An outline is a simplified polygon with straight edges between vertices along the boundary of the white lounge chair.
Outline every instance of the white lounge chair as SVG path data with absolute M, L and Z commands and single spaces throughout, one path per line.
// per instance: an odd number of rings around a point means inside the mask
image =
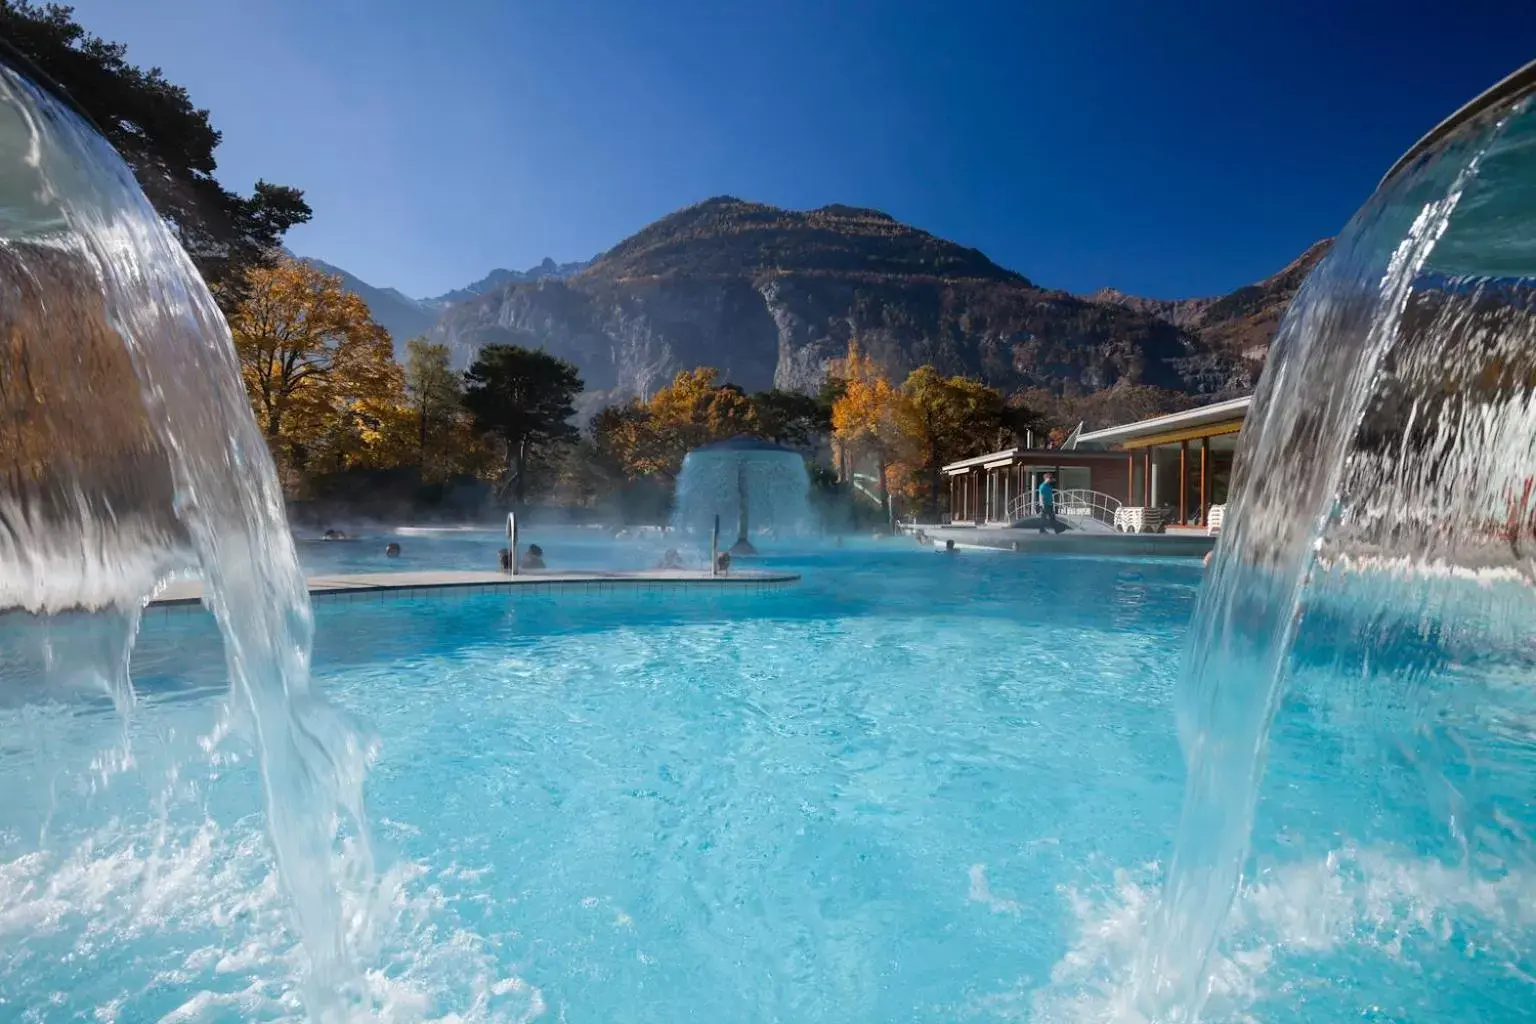
M 1221 532 L 1223 526 L 1225 513 L 1225 504 L 1211 506 L 1208 511 L 1206 519 L 1207 535 L 1213 535 Z

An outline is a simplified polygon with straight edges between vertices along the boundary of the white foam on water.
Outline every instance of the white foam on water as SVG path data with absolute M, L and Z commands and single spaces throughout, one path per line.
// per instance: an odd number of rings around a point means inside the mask
M 1536 871 L 1526 867 L 1491 879 L 1459 866 L 1386 848 L 1343 846 L 1323 856 L 1270 866 L 1241 888 L 1208 969 L 1209 996 L 1199 1019 L 1210 1024 L 1255 1024 L 1274 1015 L 1292 1020 L 1297 985 L 1317 980 L 1316 959 L 1337 954 L 1378 958 L 1382 964 L 1412 965 L 1439 954 L 1461 959 L 1472 951 L 1464 934 L 1470 924 L 1479 934 L 1475 951 L 1495 958 L 1508 976 L 1523 976 L 1518 960 L 1536 940 Z M 1159 864 L 1115 872 L 1112 886 L 1101 890 L 1065 889 L 1071 924 L 1070 948 L 1053 967 L 1050 982 L 1031 994 L 1026 1012 L 1021 1005 L 1017 1018 L 1044 1024 L 1158 1024 L 1138 1007 L 1136 977 L 1142 945 L 1154 930 L 1155 908 L 1162 882 Z M 1536 978 L 1529 978 L 1532 999 L 1536 1001 Z
M 132 823 L 114 819 L 67 850 L 33 852 L 0 863 L 0 944 L 16 955 L 0 972 L 0 986 L 16 1004 L 37 1006 L 55 995 L 33 988 L 57 970 L 56 957 L 90 959 L 106 946 L 118 950 L 117 967 L 98 989 L 86 978 L 70 1000 L 104 996 L 94 1011 L 98 1020 L 142 1020 L 141 1001 L 164 985 L 192 991 L 163 1021 L 174 1022 L 272 1021 L 287 1024 L 309 1020 L 304 1003 L 306 957 L 289 919 L 261 822 L 252 816 L 227 826 L 208 819 L 170 827 L 147 817 Z M 493 941 L 463 924 L 426 864 L 407 861 L 383 873 L 377 885 L 343 890 L 342 903 L 346 925 L 374 965 L 343 1000 L 317 1017 L 328 1024 L 533 1021 L 547 1010 L 540 990 L 496 961 Z M 345 843 L 337 855 L 343 861 L 361 856 L 356 848 Z M 342 863 L 336 872 L 343 878 L 353 873 Z
M 986 874 L 986 865 L 979 863 L 971 866 L 968 871 L 969 885 L 967 900 L 984 906 L 994 913 L 1005 914 L 1017 914 L 1022 912 L 1024 908 L 1019 902 L 1013 899 L 999 896 L 992 892 Z

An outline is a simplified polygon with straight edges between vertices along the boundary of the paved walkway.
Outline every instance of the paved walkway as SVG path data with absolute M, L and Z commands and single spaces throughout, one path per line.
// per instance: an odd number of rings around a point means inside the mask
M 801 577 L 791 573 L 738 570 L 722 576 L 713 576 L 702 570 L 659 570 L 632 572 L 564 572 L 525 570 L 515 575 L 499 572 L 473 571 L 444 571 L 377 573 L 312 576 L 307 581 L 310 594 L 317 597 L 364 592 L 380 593 L 389 591 L 500 587 L 563 587 L 599 584 L 625 584 L 644 585 L 669 584 L 705 588 L 723 588 L 742 585 L 784 584 L 798 581 Z M 183 605 L 200 603 L 203 591 L 201 580 L 181 580 L 168 583 L 151 601 L 151 605 Z
M 957 547 L 1018 551 L 1029 554 L 1088 554 L 1112 556 L 1149 556 L 1201 557 L 1213 548 L 1217 538 L 1198 531 L 1143 534 L 1070 530 L 1061 534 L 1040 534 L 1038 530 L 1007 527 L 921 527 L 938 548 L 947 540 L 954 540 Z

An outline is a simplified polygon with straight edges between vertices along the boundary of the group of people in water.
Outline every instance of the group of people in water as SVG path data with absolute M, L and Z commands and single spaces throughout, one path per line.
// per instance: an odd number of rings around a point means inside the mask
M 539 544 L 530 544 L 516 559 L 516 567 L 518 571 L 544 570 L 547 566 L 544 551 Z M 657 570 L 684 570 L 686 566 L 678 548 L 669 548 L 655 566 Z M 513 569 L 513 555 L 510 549 L 503 548 L 498 551 L 498 561 L 501 571 L 507 572 Z M 335 529 L 326 529 L 321 538 L 325 541 L 347 541 L 352 539 L 342 531 Z M 722 551 L 717 557 L 716 570 L 722 573 L 728 571 L 731 563 L 731 554 Z M 402 551 L 399 542 L 389 542 L 384 548 L 384 555 L 389 558 L 400 558 Z
M 540 570 L 547 568 L 543 550 L 538 544 L 530 544 L 516 561 L 517 571 Z M 654 568 L 660 570 L 682 570 L 686 567 L 680 552 L 674 548 L 668 548 Z M 502 571 L 511 571 L 513 563 L 513 556 L 510 549 L 504 548 L 498 552 L 499 565 Z M 727 552 L 720 552 L 717 558 L 716 569 L 721 573 L 728 571 L 731 563 L 731 555 Z
M 321 539 L 327 542 L 349 541 L 353 540 L 343 531 L 329 527 L 323 533 Z M 384 555 L 389 558 L 397 558 L 401 556 L 401 545 L 397 542 L 390 542 L 385 546 Z
M 527 548 L 515 561 L 517 571 L 534 570 L 541 570 L 546 568 L 543 549 L 538 544 L 530 544 Z M 499 567 L 503 571 L 511 571 L 513 567 L 513 553 L 510 549 L 504 548 L 498 552 Z

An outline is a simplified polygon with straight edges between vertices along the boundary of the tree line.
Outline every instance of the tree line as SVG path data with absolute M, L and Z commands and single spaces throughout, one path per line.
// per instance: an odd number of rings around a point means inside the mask
M 846 485 L 886 511 L 901 506 L 937 511 L 942 464 L 1014 443 L 1031 430 L 1047 431 L 1043 417 L 978 381 L 921 366 L 894 384 L 854 340 L 816 395 L 776 389 L 749 394 L 708 366 L 683 370 L 651 396 L 607 406 L 576 425 L 576 402 L 585 385 L 576 366 L 540 350 L 508 345 L 484 346 L 463 373 L 453 370 L 450 348 L 419 338 L 407 342 L 403 365 L 396 361 L 391 336 L 340 280 L 302 261 L 282 257 L 247 270 L 230 305 L 229 323 L 252 406 L 290 496 L 304 497 L 312 481 L 356 470 L 411 469 L 428 482 L 468 476 L 494 483 L 501 499 L 518 505 L 534 500 L 593 506 L 632 486 L 669 492 L 690 449 L 743 434 L 795 448 L 808 456 L 822 486 Z

